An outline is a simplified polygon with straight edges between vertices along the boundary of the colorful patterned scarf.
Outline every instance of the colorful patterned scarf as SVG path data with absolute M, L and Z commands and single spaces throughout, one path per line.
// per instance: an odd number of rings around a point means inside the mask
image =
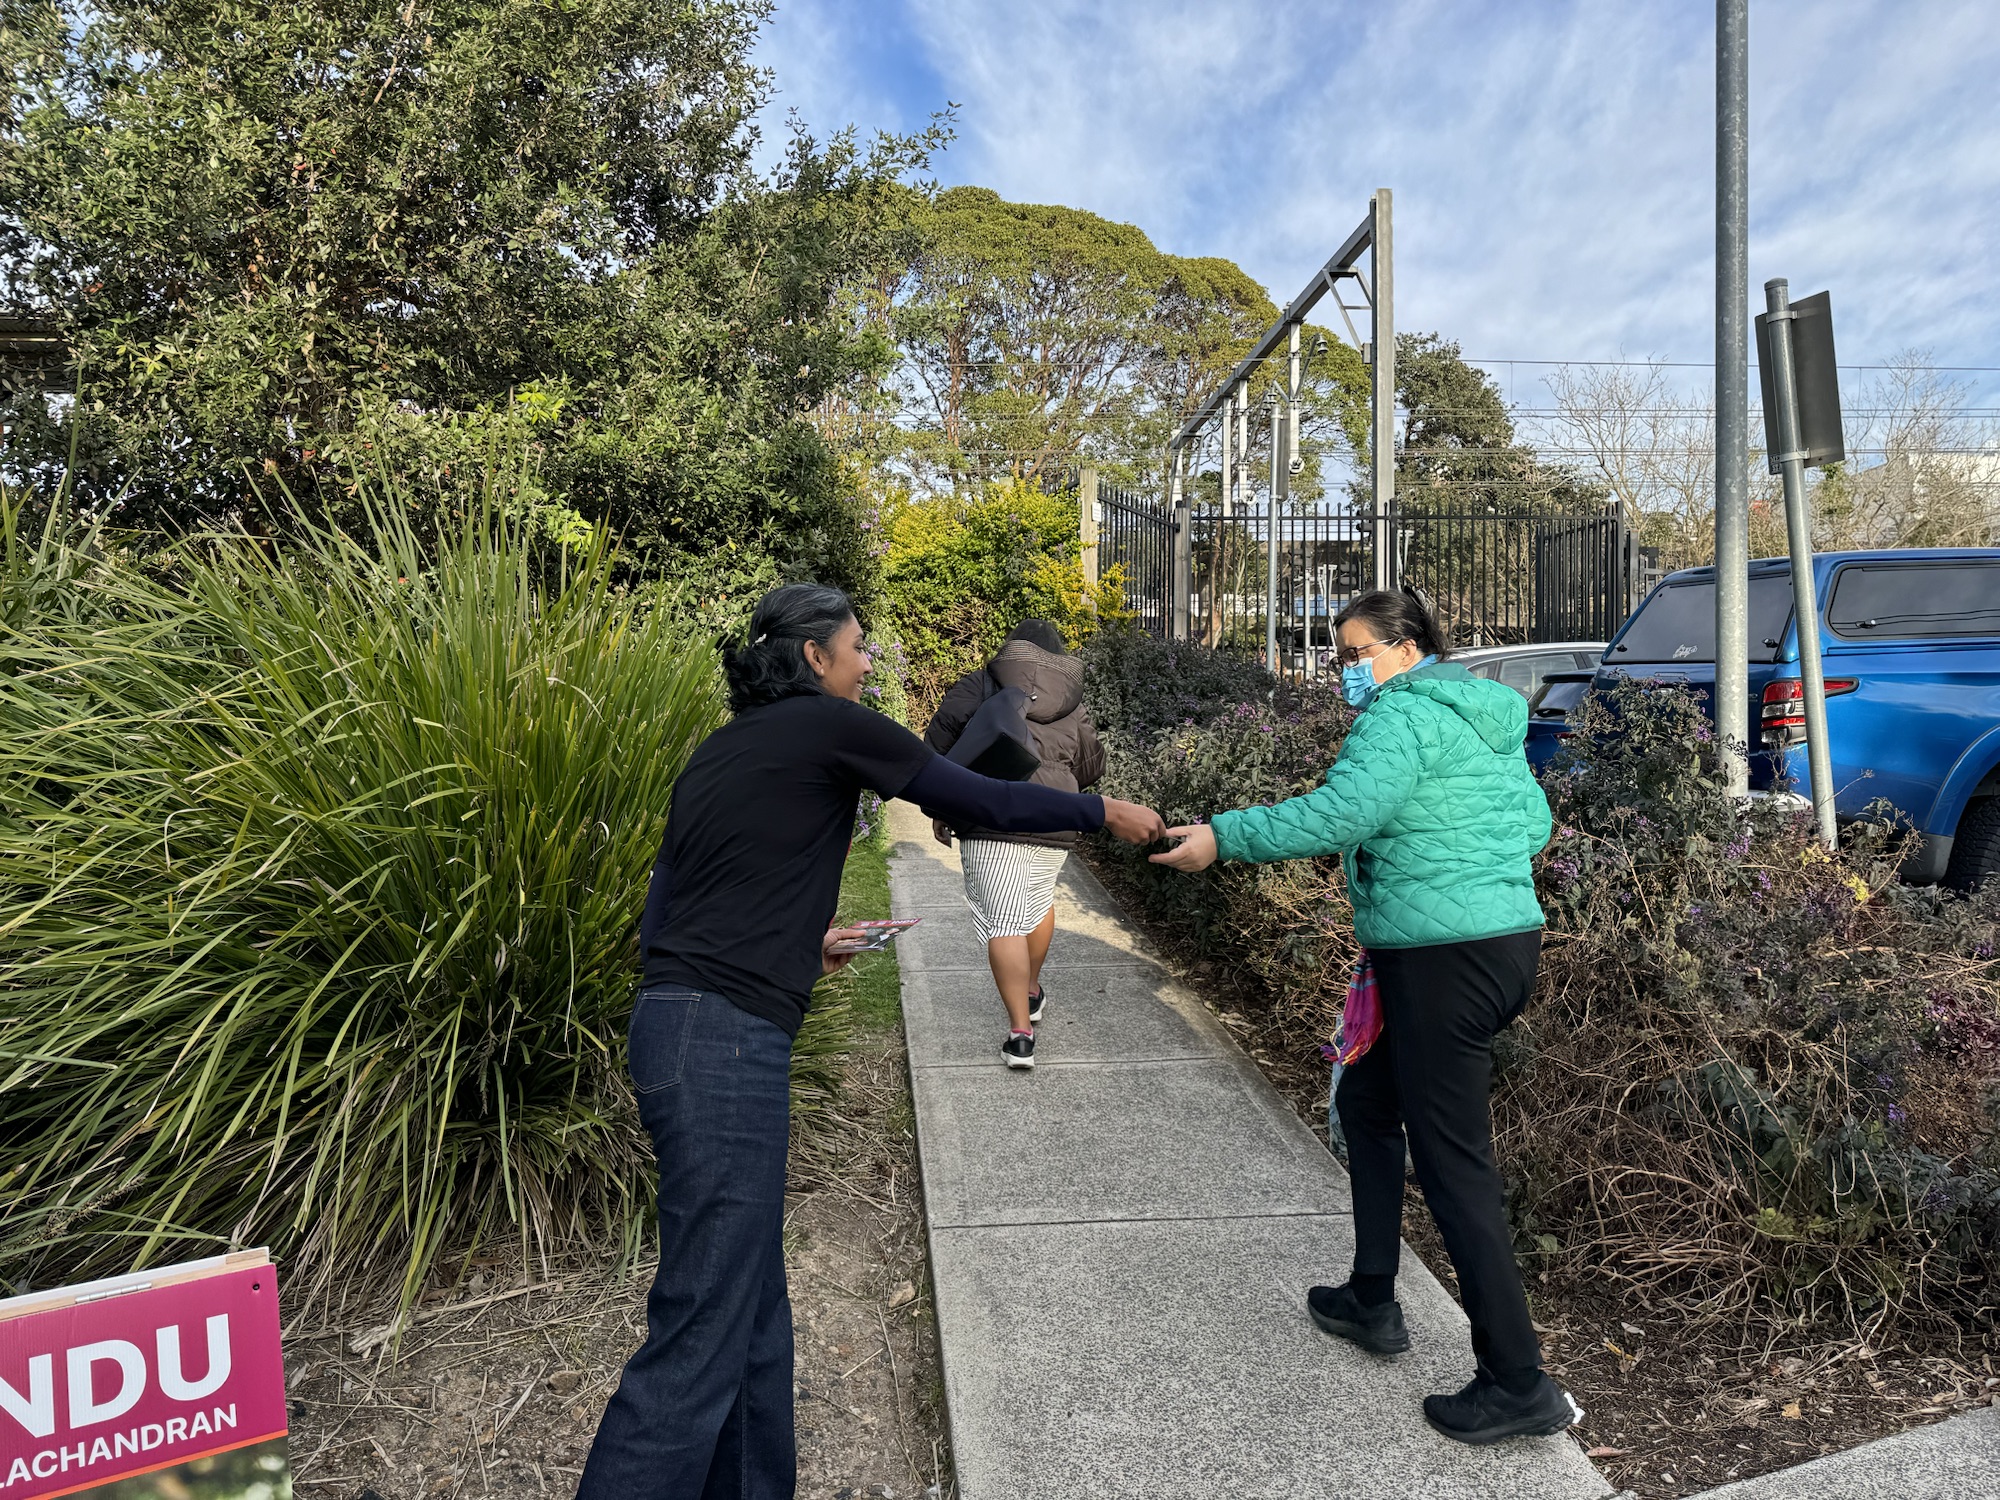
M 1381 1032 L 1382 1018 L 1376 977 L 1370 955 L 1364 949 L 1348 987 L 1339 1028 L 1333 1043 L 1321 1045 L 1322 1056 L 1329 1061 L 1345 1066 L 1353 1063 L 1367 1052 Z

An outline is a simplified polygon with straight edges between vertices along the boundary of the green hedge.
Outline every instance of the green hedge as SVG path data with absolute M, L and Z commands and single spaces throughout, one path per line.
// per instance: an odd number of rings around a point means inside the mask
M 923 718 L 957 676 L 984 663 L 1019 620 L 1033 616 L 1050 621 L 1076 646 L 1104 623 L 1123 618 L 1123 583 L 1119 574 L 1107 574 L 1094 591 L 1086 584 L 1081 561 L 1078 503 L 1074 495 L 1051 495 L 1015 480 L 962 497 L 898 501 L 882 517 L 888 540 L 882 563 L 882 613 L 900 645 L 899 671 L 907 682 L 912 709 Z

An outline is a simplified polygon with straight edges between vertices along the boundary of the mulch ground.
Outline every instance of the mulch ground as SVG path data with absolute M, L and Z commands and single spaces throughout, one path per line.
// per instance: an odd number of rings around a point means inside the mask
M 601 1411 L 642 1332 L 649 1272 L 609 1262 L 523 1271 L 517 1258 L 488 1257 L 455 1287 L 420 1302 L 399 1341 L 388 1338 L 389 1305 L 286 1332 L 295 1491 L 314 1500 L 406 1500 L 447 1495 L 572 1496 Z M 785 1233 L 797 1348 L 798 1493 L 806 1500 L 950 1500 L 955 1494 L 943 1431 L 942 1397 L 907 1081 L 900 1031 L 864 1030 L 847 1062 L 840 1104 L 795 1144 Z
M 1576 1434 L 1607 1479 L 1646 1500 L 1668 1500 L 1808 1460 L 1995 1401 L 2000 1392 L 2000 1353 L 1970 1333 L 1909 1336 L 1878 1349 L 1849 1339 L 1827 1341 L 1802 1335 L 1784 1343 L 1749 1337 L 1741 1328 L 1636 1305 L 1584 1272 L 1530 1274 L 1528 1289 L 1548 1368 L 1586 1411 Z M 1126 912 L 1229 1028 L 1267 1077 L 1317 1134 L 1326 1129 L 1328 1072 L 1314 1050 L 1305 1052 L 1271 1025 L 1269 1008 L 1231 987 L 1225 973 L 1186 950 L 1182 934 L 1145 920 L 1136 902 L 1126 902 Z M 1406 1200 L 1405 1240 L 1455 1296 L 1457 1281 L 1413 1179 Z M 1120 885 L 1116 868 L 1091 862 L 1114 893 Z

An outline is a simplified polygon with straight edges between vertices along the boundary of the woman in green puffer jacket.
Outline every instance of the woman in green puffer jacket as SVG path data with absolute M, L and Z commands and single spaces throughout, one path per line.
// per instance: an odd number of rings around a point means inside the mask
M 1492 1039 L 1521 1013 L 1534 985 L 1544 918 L 1535 896 L 1532 861 L 1551 835 L 1549 806 L 1522 754 L 1528 710 L 1518 693 L 1448 662 L 1448 644 L 1421 602 L 1410 594 L 1376 591 L 1359 596 L 1336 619 L 1345 695 L 1361 712 L 1320 788 L 1278 804 L 1218 813 L 1209 824 L 1171 829 L 1183 842 L 1154 861 L 1195 872 L 1220 859 L 1260 862 L 1341 853 L 1365 960 L 1353 995 L 1372 983 L 1381 1014 L 1381 1033 L 1339 1073 L 1334 1102 L 1348 1146 L 1356 1253 L 1347 1284 L 1309 1289 L 1308 1306 L 1318 1326 L 1379 1354 L 1400 1353 L 1411 1342 L 1393 1291 L 1400 1246 L 1405 1147 L 1458 1275 L 1476 1356 L 1476 1376 L 1460 1393 L 1426 1397 L 1426 1418 L 1445 1435 L 1471 1443 L 1563 1430 L 1581 1414 L 1545 1373 L 1513 1253 L 1492 1146 L 1489 1100 Z

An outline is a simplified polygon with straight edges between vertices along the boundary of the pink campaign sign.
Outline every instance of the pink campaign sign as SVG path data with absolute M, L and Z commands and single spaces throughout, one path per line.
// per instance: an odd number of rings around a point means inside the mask
M 73 1494 L 109 1481 L 277 1437 L 287 1430 L 275 1270 L 266 1262 L 0 1320 L 0 1500 Z

